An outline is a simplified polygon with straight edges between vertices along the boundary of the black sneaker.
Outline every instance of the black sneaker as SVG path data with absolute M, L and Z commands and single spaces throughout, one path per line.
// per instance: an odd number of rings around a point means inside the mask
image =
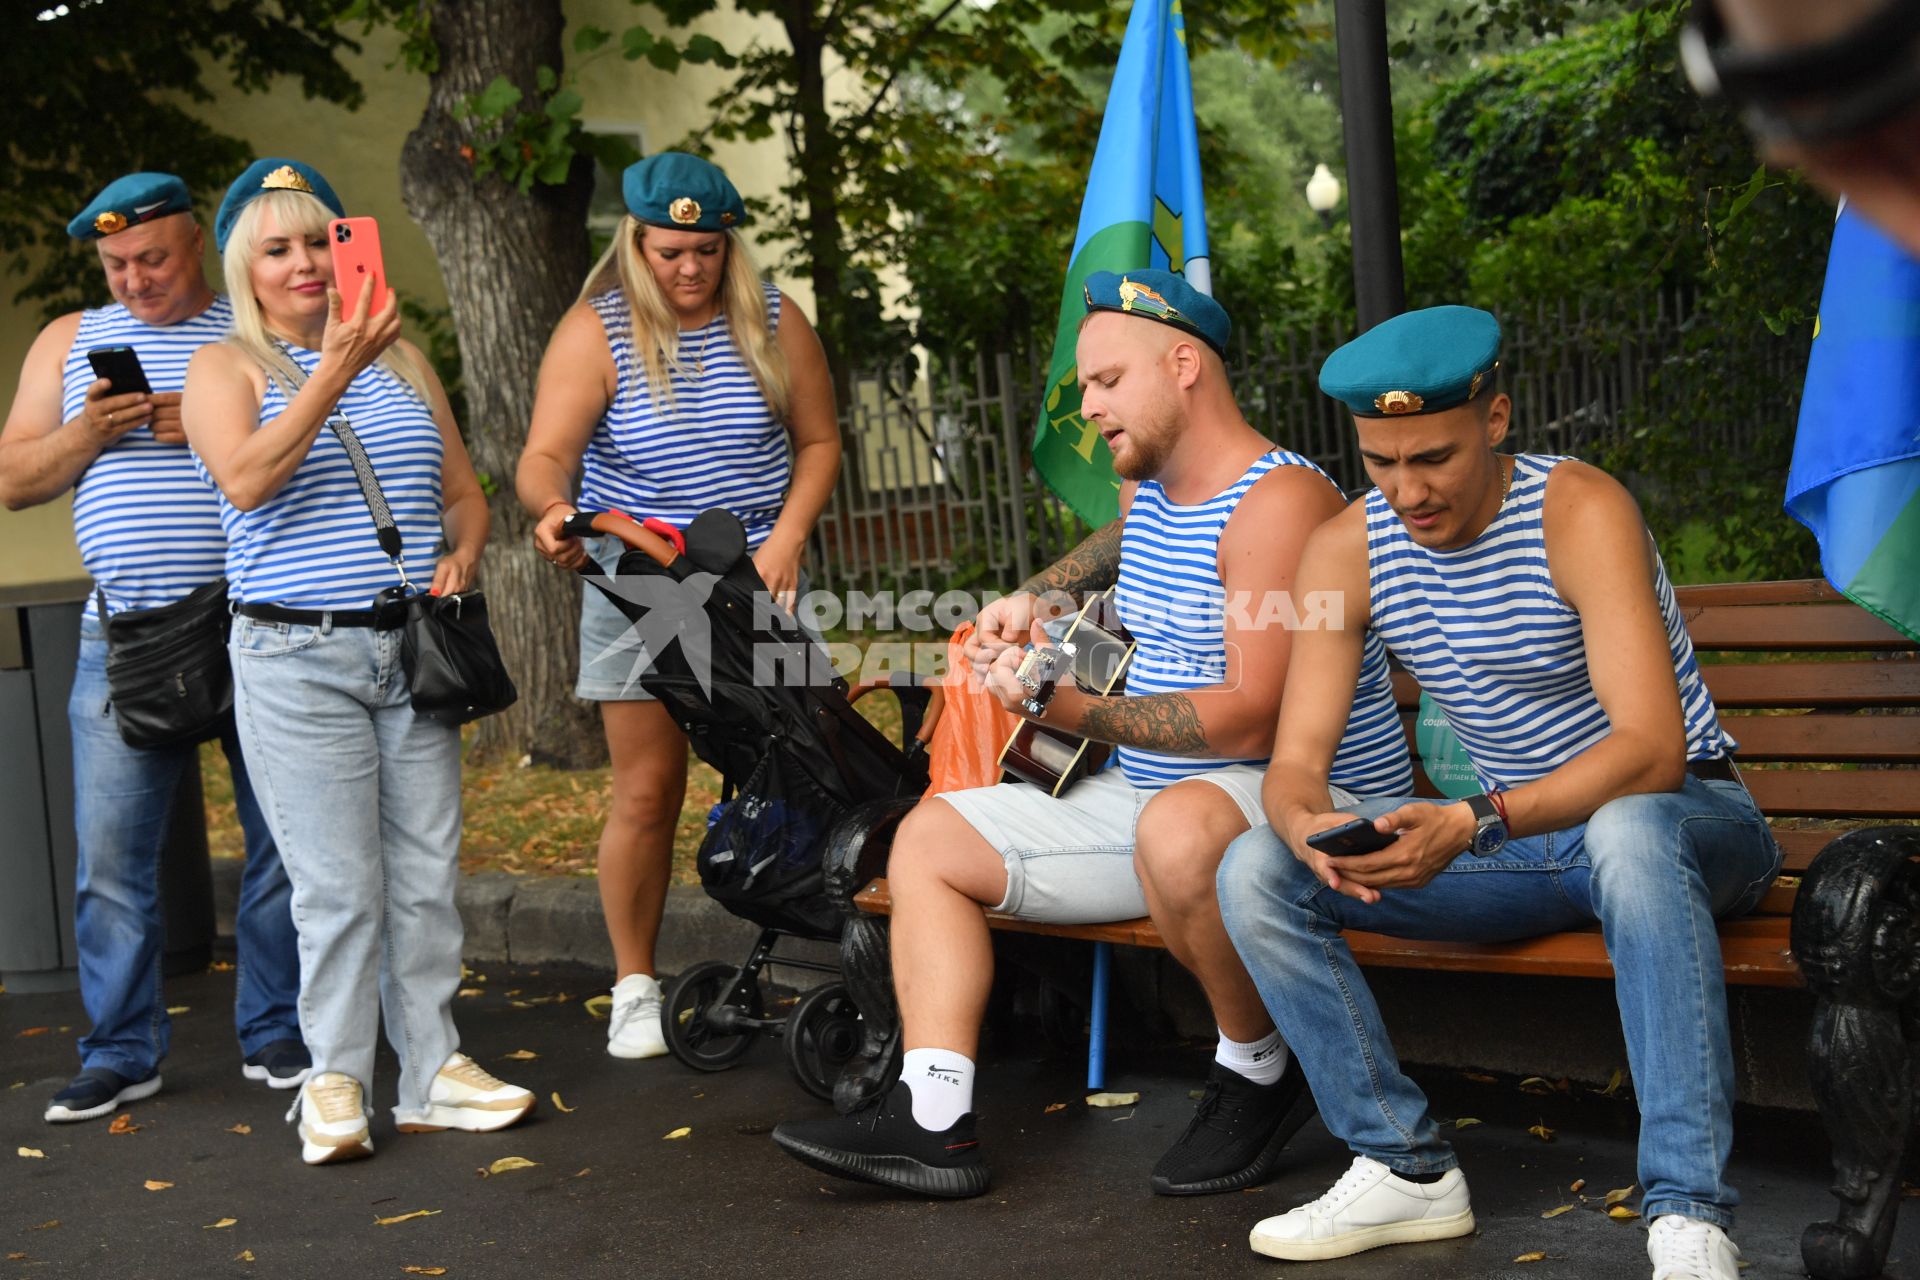
M 1238 1190 L 1265 1181 L 1276 1167 L 1285 1145 L 1316 1109 L 1297 1060 L 1290 1060 L 1280 1080 L 1271 1085 L 1257 1085 L 1216 1061 L 1211 1067 L 1205 1092 L 1186 1131 L 1155 1165 L 1150 1176 L 1151 1190 L 1160 1195 L 1200 1195 Z
M 161 1078 L 157 1070 L 143 1080 L 134 1081 L 104 1067 L 90 1067 L 82 1070 L 50 1103 L 43 1117 L 50 1124 L 83 1121 L 105 1115 L 125 1103 L 150 1097 L 161 1088 Z
M 991 1175 L 980 1157 L 972 1112 L 962 1116 L 947 1130 L 936 1133 L 920 1127 L 913 1119 L 911 1090 L 898 1082 L 887 1093 L 850 1115 L 780 1124 L 772 1133 L 774 1142 L 801 1162 L 834 1176 L 872 1183 L 937 1198 L 968 1198 L 986 1192 Z
M 243 1059 L 243 1075 L 250 1080 L 267 1082 L 271 1088 L 283 1090 L 298 1088 L 307 1078 L 312 1068 L 312 1059 L 304 1043 L 296 1039 L 281 1039 L 269 1043 Z

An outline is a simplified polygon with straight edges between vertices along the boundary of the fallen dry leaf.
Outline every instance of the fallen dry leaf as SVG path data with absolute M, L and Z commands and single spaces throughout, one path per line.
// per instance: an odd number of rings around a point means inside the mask
M 24 1261 L 29 1259 L 29 1254 L 19 1251 L 7 1253 L 7 1259 L 15 1261 Z
M 1141 1095 L 1137 1092 L 1101 1092 L 1087 1096 L 1085 1100 L 1089 1107 L 1110 1108 L 1133 1106 L 1139 1102 Z
M 1576 1179 L 1569 1187 L 1570 1192 L 1578 1193 L 1583 1189 L 1587 1181 L 1583 1178 L 1581 1179 Z
M 59 1219 L 53 1219 L 30 1228 L 32 1230 L 46 1230 L 58 1228 L 61 1224 Z
M 1528 1128 L 1528 1132 L 1543 1141 L 1550 1142 L 1554 1140 L 1555 1130 L 1542 1124 L 1537 1124 Z
M 1044 1110 L 1044 1114 L 1051 1114 L 1065 1109 L 1068 1104 L 1064 1103 L 1053 1103 L 1047 1105 Z
M 612 1004 L 612 999 L 610 995 L 599 995 L 583 1000 L 583 1007 L 590 1017 L 603 1020 L 609 1017 Z
M 513 1000 L 509 1002 L 512 1008 L 521 1010 L 528 1009 L 535 1007 L 532 1002 L 521 1000 Z
M 130 1114 L 122 1113 L 111 1122 L 108 1130 L 110 1134 L 130 1134 L 139 1132 L 141 1127 L 132 1123 Z
M 411 1265 L 407 1265 L 402 1267 L 403 1273 L 430 1276 L 443 1276 L 448 1272 L 446 1267 L 427 1267 Z
M 443 1211 L 437 1210 L 417 1210 L 411 1212 L 390 1217 L 380 1218 L 375 1219 L 374 1225 L 385 1226 L 393 1225 L 414 1219 L 437 1215 Z
M 209 971 L 222 973 L 235 971 L 236 966 L 232 962 L 216 960 L 210 964 Z
M 48 1033 L 52 1028 L 45 1026 L 27 1028 L 17 1033 L 17 1038 L 25 1038 L 32 1037 Z
M 1615 1068 L 1605 1088 L 1599 1091 L 1602 1096 L 1612 1096 L 1617 1093 L 1625 1078 L 1623 1070 L 1619 1068 Z
M 1490 1074 L 1475 1072 L 1462 1072 L 1464 1078 L 1474 1082 L 1488 1084 L 1497 1083 L 1497 1078 Z
M 151 1192 L 155 1192 L 171 1188 L 175 1185 L 171 1182 L 149 1179 L 144 1182 L 144 1187 Z
M 190 1012 L 190 1006 L 171 1006 L 166 1008 L 167 1015 L 181 1015 Z
M 1572 1204 L 1565 1204 L 1543 1212 L 1539 1216 L 1543 1219 L 1551 1219 L 1569 1212 L 1576 1207 Z
M 1543 1251 L 1532 1251 L 1517 1256 L 1512 1260 L 1516 1263 L 1532 1263 L 1546 1260 L 1547 1254 Z
M 539 1055 L 534 1051 L 519 1049 L 501 1056 L 506 1060 L 527 1061 L 536 1059 Z
M 495 1160 L 488 1168 L 488 1174 L 493 1175 L 516 1170 L 538 1167 L 537 1162 L 513 1155 Z
M 1638 1219 L 1641 1215 L 1636 1211 L 1620 1203 L 1607 1210 L 1608 1217 L 1620 1221 Z
M 208 1230 L 224 1229 L 232 1226 L 236 1224 L 238 1220 L 231 1217 L 223 1217 L 217 1221 L 202 1228 Z
M 691 1127 L 682 1126 L 669 1132 L 663 1136 L 663 1140 L 674 1140 L 683 1139 L 689 1136 L 692 1131 Z
M 475 987 L 457 989 L 456 996 L 463 998 L 472 998 L 481 996 L 485 993 L 481 988 Z
M 8 1085 L 9 1090 L 24 1088 L 26 1081 L 17 1081 Z
M 1530 1076 L 1522 1080 L 1517 1087 L 1522 1091 L 1533 1093 L 1551 1093 L 1554 1089 L 1554 1083 L 1542 1077 Z
M 1611 1207 L 1619 1204 L 1628 1198 L 1636 1188 L 1638 1184 L 1634 1184 L 1627 1187 L 1612 1190 L 1607 1193 L 1603 1202 L 1605 1206 Z
M 246 1262 L 250 1263 L 256 1260 L 250 1249 L 248 1249 L 235 1256 L 235 1261 Z
M 44 1152 L 40 1149 L 21 1146 L 17 1148 L 17 1155 L 22 1158 L 45 1159 Z
M 1455 1120 L 1454 1123 L 1456 1130 L 1464 1129 L 1470 1127 L 1481 1125 L 1484 1122 L 1479 1119 L 1471 1117 L 1463 1117 Z
M 575 1174 L 569 1176 L 572 1178 L 578 1178 L 586 1176 L 591 1172 L 591 1167 L 587 1167 L 582 1169 Z
M 251 1126 L 243 1123 L 240 1123 L 228 1128 L 227 1132 L 243 1136 L 250 1135 L 252 1131 Z
M 560 1094 L 555 1090 L 551 1095 L 551 1100 L 555 1108 L 562 1113 L 570 1113 L 578 1109 L 576 1108 L 567 1106 L 563 1101 Z

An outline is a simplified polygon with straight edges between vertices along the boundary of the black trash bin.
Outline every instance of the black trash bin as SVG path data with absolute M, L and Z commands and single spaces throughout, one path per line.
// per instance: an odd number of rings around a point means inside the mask
M 59 990 L 77 986 L 77 956 L 73 928 L 76 856 L 72 752 L 67 710 L 77 657 L 80 622 L 91 584 L 81 581 L 0 589 L 0 983 L 15 992 Z M 166 930 L 164 968 L 171 975 L 205 967 L 211 955 L 215 919 L 199 771 L 189 768 L 182 778 L 160 874 Z

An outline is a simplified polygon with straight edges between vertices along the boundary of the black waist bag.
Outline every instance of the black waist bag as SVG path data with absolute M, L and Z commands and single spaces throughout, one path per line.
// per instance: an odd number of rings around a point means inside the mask
M 122 738 L 132 747 L 150 749 L 188 746 L 219 736 L 229 722 L 234 697 L 227 643 L 230 616 L 225 578 L 204 585 L 179 601 L 160 607 L 128 610 L 109 616 L 103 596 L 99 605 L 107 646 L 106 673 L 112 707 Z

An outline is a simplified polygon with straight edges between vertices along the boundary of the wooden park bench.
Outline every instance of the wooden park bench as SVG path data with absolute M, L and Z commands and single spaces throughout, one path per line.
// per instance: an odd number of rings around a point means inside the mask
M 1719 926 L 1727 983 L 1792 988 L 1808 981 L 1796 957 L 1795 902 L 1821 850 L 1849 830 L 1920 818 L 1920 666 L 1913 643 L 1817 580 L 1681 587 L 1677 594 L 1710 691 L 1739 747 L 1736 757 L 1755 800 L 1772 823 L 1786 859 L 1779 880 L 1752 914 Z M 1408 940 L 1352 930 L 1346 935 L 1357 959 L 1366 966 L 1609 979 L 1613 971 L 1598 926 L 1504 945 Z M 989 912 L 992 929 L 1082 939 L 1096 944 L 1088 1086 L 1103 1085 L 1106 993 L 1111 945 L 1164 946 L 1151 919 L 1073 926 L 1028 922 Z M 1850 1063 L 1822 1063 L 1816 1046 L 1813 1082 L 1837 1150 L 1873 1137 L 1851 1131 L 1893 1106 L 1846 1084 Z M 843 969 L 864 1012 L 883 997 L 882 1023 L 892 1012 L 883 936 L 855 920 L 843 947 Z M 1801 910 L 1803 920 L 1825 915 L 1836 946 L 1850 927 L 1858 934 L 1860 879 L 1893 893 L 1884 849 L 1870 871 L 1855 869 L 1826 912 Z M 871 918 L 891 909 L 886 881 L 859 876 L 851 902 Z M 1412 744 L 1420 690 L 1405 672 L 1395 674 L 1396 696 Z M 1849 986 L 1847 974 L 1834 974 L 1832 984 L 1814 983 L 1825 1016 Z M 1882 1200 L 1879 1215 L 1862 1199 L 1859 1215 L 1873 1234 L 1891 1223 L 1892 1208 Z M 1885 1165 L 1874 1195 L 1897 1183 L 1897 1150 Z M 1890 833 L 1895 842 L 1911 839 L 1912 863 L 1920 863 L 1920 828 Z M 873 846 L 891 834 L 874 830 L 861 866 L 880 867 Z M 1417 788 L 1422 795 L 1440 795 L 1417 763 Z M 1884 1129 L 1898 1132 L 1904 1150 L 1904 1118 L 1886 1114 Z M 1914 867 L 1912 908 L 1920 912 L 1920 867 Z M 1920 959 L 1912 960 L 1909 986 L 1920 990 Z M 1901 1091 L 1889 1081 L 1875 1080 L 1864 1089 Z M 1827 1274 L 1875 1274 L 1875 1270 L 1828 1270 Z M 1920 944 L 1920 925 L 1906 939 Z

